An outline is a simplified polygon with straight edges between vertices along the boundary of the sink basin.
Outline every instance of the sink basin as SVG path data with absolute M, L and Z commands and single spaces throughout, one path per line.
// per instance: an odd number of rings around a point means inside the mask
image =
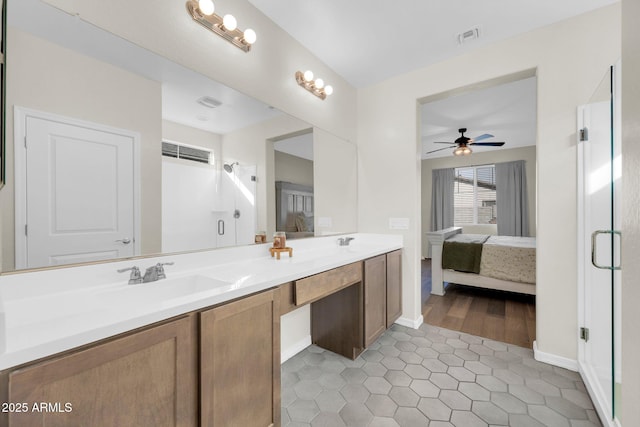
M 140 305 L 158 303 L 184 298 L 190 298 L 194 296 L 200 296 L 204 293 L 215 293 L 215 291 L 230 285 L 232 283 L 200 275 L 189 276 L 158 280 L 158 281 L 133 285 L 128 285 L 123 288 L 114 289 L 106 292 L 100 296 L 101 300 L 104 296 L 104 301 L 109 303 L 114 302 L 119 305 L 126 304 L 131 304 Z
M 120 316 L 126 313 L 139 313 L 156 310 L 160 307 L 191 302 L 199 298 L 219 294 L 227 290 L 231 283 L 200 275 L 189 276 L 165 279 L 154 282 L 132 285 L 123 285 L 95 290 L 90 290 L 18 300 L 5 303 L 5 313 L 0 313 L 4 318 L 5 328 L 19 328 L 34 324 L 55 325 L 66 330 L 74 330 L 92 321 L 97 324 L 110 322 L 115 312 Z M 0 322 L 4 319 L 0 316 Z

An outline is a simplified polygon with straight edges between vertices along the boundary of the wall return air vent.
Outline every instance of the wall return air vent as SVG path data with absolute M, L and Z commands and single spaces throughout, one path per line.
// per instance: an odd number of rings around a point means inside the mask
M 461 33 L 457 35 L 458 43 L 461 45 L 465 43 L 479 38 L 480 34 L 479 28 L 478 27 L 474 27 Z
M 162 155 L 164 156 L 176 158 L 208 164 L 212 164 L 213 158 L 212 152 L 207 150 L 195 148 L 190 146 L 183 145 L 170 142 L 162 142 Z

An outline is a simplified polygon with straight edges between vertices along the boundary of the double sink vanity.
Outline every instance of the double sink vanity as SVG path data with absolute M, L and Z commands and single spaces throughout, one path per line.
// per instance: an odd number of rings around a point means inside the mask
M 271 258 L 268 244 L 214 250 L 0 276 L 0 401 L 5 406 L 0 413 L 0 425 L 17 426 L 250 426 L 280 426 L 281 317 L 310 304 L 311 342 L 353 360 L 402 314 L 401 236 L 356 233 L 348 246 L 339 246 L 335 236 L 292 241 L 293 257 Z M 116 272 L 136 266 L 141 270 L 153 265 L 172 262 L 164 267 L 167 279 L 128 285 L 129 274 Z

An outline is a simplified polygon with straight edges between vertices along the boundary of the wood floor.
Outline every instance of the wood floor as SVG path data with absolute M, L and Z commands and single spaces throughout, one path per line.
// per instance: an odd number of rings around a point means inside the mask
M 422 310 L 425 323 L 517 345 L 524 347 L 531 348 L 535 337 L 535 297 L 507 292 L 488 290 L 460 285 L 452 284 L 447 288 L 445 296 L 431 295 L 431 275 L 430 260 L 422 260 Z

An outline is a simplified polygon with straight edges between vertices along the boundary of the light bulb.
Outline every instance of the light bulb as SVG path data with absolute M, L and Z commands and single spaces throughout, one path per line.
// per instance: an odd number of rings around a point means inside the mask
M 250 29 L 246 29 L 244 33 L 243 38 L 246 43 L 251 45 L 252 44 L 256 42 L 257 36 L 254 30 Z
M 309 82 L 312 81 L 314 76 L 312 71 L 308 70 L 306 71 L 305 71 L 303 76 L 305 81 Z
M 333 87 L 330 85 L 328 85 L 324 88 L 326 96 L 327 95 L 331 95 L 333 92 Z
M 319 89 L 322 89 L 324 87 L 324 83 L 323 79 L 318 78 L 315 82 L 315 87 Z
M 223 25 L 226 30 L 230 31 L 234 31 L 237 27 L 237 21 L 236 19 L 233 15 L 229 14 L 225 14 L 223 18 Z
M 469 148 L 465 146 L 463 150 L 463 154 L 466 155 L 468 155 L 472 153 L 472 150 Z
M 454 151 L 453 154 L 457 156 L 463 155 L 463 149 L 461 147 L 457 147 Z
M 214 4 L 212 0 L 199 0 L 198 5 L 198 7 L 203 14 L 208 16 L 213 14 L 215 9 Z

